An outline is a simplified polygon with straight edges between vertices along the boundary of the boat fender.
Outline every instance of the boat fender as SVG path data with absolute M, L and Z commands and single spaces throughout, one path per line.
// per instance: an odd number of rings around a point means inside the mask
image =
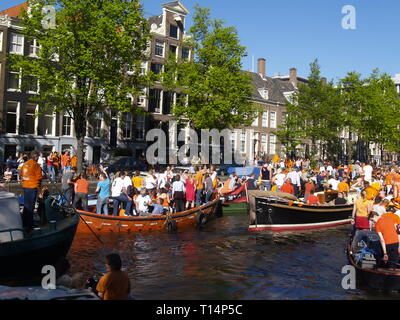
M 207 218 L 206 214 L 202 211 L 201 212 L 197 214 L 196 219 L 197 224 L 198 226 L 202 226 L 206 224 L 207 220 Z
M 173 232 L 177 231 L 177 224 L 175 220 L 170 220 L 166 225 L 167 231 L 169 232 Z

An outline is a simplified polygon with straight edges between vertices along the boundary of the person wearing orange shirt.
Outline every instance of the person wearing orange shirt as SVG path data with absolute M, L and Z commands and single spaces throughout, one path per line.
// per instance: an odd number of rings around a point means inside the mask
M 282 186 L 280 191 L 284 193 L 293 194 L 294 196 L 295 191 L 293 186 L 292 183 L 291 179 L 287 179 L 285 183 Z
M 383 252 L 383 260 L 386 264 L 386 268 L 398 268 L 399 252 L 400 251 L 399 244 L 400 240 L 400 236 L 397 231 L 397 224 L 391 217 L 387 216 L 379 216 L 379 214 L 375 212 L 371 212 L 369 216 L 369 220 L 375 224 L 375 229 L 379 236 Z
M 24 193 L 24 208 L 22 216 L 23 226 L 28 232 L 32 229 L 34 225 L 33 220 L 33 215 L 34 207 L 43 176 L 41 167 L 37 162 L 40 154 L 36 151 L 32 151 L 30 156 L 30 160 L 24 163 L 21 169 L 21 174 L 22 186 Z
M 71 158 L 70 160 L 71 162 L 71 167 L 77 167 L 77 157 L 75 152 L 74 154 Z
M 73 204 L 73 208 L 77 209 L 77 205 L 80 200 L 81 203 L 84 211 L 88 212 L 88 202 L 89 186 L 89 182 L 87 181 L 87 177 L 85 174 L 81 174 L 79 179 L 75 182 L 75 196 Z
M 338 192 L 341 193 L 345 193 L 347 196 L 347 194 L 350 190 L 350 187 L 348 182 L 348 178 L 344 178 L 343 181 L 338 184 Z
M 100 298 L 104 300 L 129 300 L 130 296 L 130 292 L 131 288 L 129 276 L 126 272 L 121 271 L 122 264 L 120 256 L 117 254 L 111 254 L 106 257 L 106 268 L 108 273 L 102 277 L 97 285 L 96 290 Z
M 61 160 L 61 164 L 63 172 L 63 174 L 67 173 L 65 172 L 71 169 L 71 159 L 69 151 L 67 151 L 62 155 Z
M 195 177 L 196 191 L 196 205 L 197 207 L 201 206 L 202 202 L 202 197 L 204 186 L 204 173 L 202 168 L 200 167 L 199 166 L 198 171 Z

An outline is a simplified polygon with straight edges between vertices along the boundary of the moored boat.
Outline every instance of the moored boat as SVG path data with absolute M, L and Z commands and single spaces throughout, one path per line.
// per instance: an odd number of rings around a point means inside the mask
M 348 259 L 351 265 L 355 268 L 358 282 L 356 287 L 360 283 L 373 289 L 393 291 L 400 291 L 400 263 L 397 269 L 392 269 L 382 268 L 379 262 L 383 257 L 379 236 L 373 231 L 368 232 L 364 231 L 362 236 L 357 243 L 352 243 L 348 245 L 347 250 Z
M 46 202 L 45 209 L 48 223 L 34 229 L 30 234 L 26 234 L 22 228 L 22 223 L 19 211 L 18 199 L 12 194 L 0 192 L 0 205 L 2 208 L 2 218 L 0 224 L 0 275 L 1 283 L 4 284 L 9 282 L 13 284 L 28 281 L 35 284 L 38 279 L 43 277 L 42 270 L 43 267 L 49 265 L 56 267 L 58 262 L 67 255 L 76 232 L 79 221 L 79 217 L 74 210 L 65 210 L 57 206 L 54 201 L 50 197 Z
M 213 201 L 200 207 L 195 208 L 190 210 L 178 213 L 163 215 L 158 215 L 145 217 L 109 216 L 98 214 L 92 212 L 78 211 L 82 219 L 78 227 L 78 233 L 89 233 L 93 232 L 106 233 L 134 233 L 141 232 L 164 231 L 172 231 L 190 227 L 202 226 L 215 217 L 222 214 L 222 206 L 218 195 Z
M 299 202 L 297 198 L 292 195 L 279 192 L 257 191 L 249 191 L 249 208 L 250 222 L 249 231 L 263 231 L 265 230 L 278 232 L 283 231 L 290 231 L 314 229 L 324 228 L 342 225 L 350 223 L 353 205 L 329 206 L 310 206 Z

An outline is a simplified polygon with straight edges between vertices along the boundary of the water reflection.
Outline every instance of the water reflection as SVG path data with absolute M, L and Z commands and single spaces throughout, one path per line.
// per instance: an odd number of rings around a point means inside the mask
M 165 300 L 240 299 L 246 300 L 289 299 L 399 299 L 400 295 L 396 294 L 389 295 L 366 290 L 346 291 L 341 288 L 342 275 L 341 271 L 343 266 L 348 264 L 345 249 L 350 228 L 346 226 L 322 231 L 274 234 L 270 233 L 249 233 L 247 229 L 248 217 L 244 215 L 226 217 L 210 222 L 204 230 L 191 230 L 175 234 L 154 233 L 150 234 L 102 235 L 103 244 L 99 243 L 92 235 L 77 235 L 69 255 L 73 272 L 84 272 L 87 276 L 95 274 L 100 275 L 105 272 L 104 256 L 112 252 L 119 253 L 132 280 L 132 290 L 137 299 Z

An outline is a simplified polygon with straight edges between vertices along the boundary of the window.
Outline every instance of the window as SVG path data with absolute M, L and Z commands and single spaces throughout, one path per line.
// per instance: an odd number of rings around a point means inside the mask
M 124 113 L 122 119 L 122 133 L 123 139 L 131 139 L 132 137 L 132 114 L 130 113 Z
M 168 115 L 171 114 L 171 111 L 174 98 L 174 92 L 166 91 L 164 91 L 163 94 L 163 113 L 164 115 Z
M 246 141 L 246 135 L 243 131 L 240 135 L 240 149 L 243 154 L 246 150 L 245 151 Z
M 182 50 L 182 59 L 187 60 L 189 60 L 190 52 L 189 48 L 183 47 Z
M 259 117 L 258 113 L 255 115 L 256 117 L 253 122 L 252 125 L 254 127 L 258 127 L 259 125 Z
M 283 125 L 286 121 L 287 117 L 287 113 L 285 112 L 283 112 L 282 115 L 282 123 Z
M 23 55 L 23 46 L 24 38 L 22 35 L 15 33 L 11 33 L 10 50 L 9 48 L 10 53 L 15 54 L 19 54 Z
M 138 116 L 136 119 L 136 139 L 139 141 L 143 141 L 145 138 L 145 117 L 143 116 Z
M 101 112 L 97 112 L 94 117 L 93 126 L 93 136 L 98 138 L 101 137 L 102 137 L 102 125 L 103 113 Z
M 0 31 L 0 52 L 4 51 L 3 50 L 3 31 Z
M 268 112 L 263 112 L 262 117 L 262 127 L 267 128 L 268 126 Z
M 276 154 L 276 136 L 272 134 L 270 136 L 269 153 L 269 154 L 273 155 L 271 154 Z
M 276 112 L 271 111 L 270 114 L 270 127 L 272 128 L 276 128 L 277 126 L 276 116 Z
M 265 134 L 261 136 L 261 142 L 262 148 L 262 152 L 267 152 L 267 137 Z
M 18 130 L 18 122 L 19 104 L 18 102 L 14 102 L 8 101 L 6 105 L 6 133 L 12 133 L 16 134 Z
M 174 25 L 170 25 L 170 37 L 177 39 L 178 39 L 178 27 Z
M 9 73 L 8 90 L 11 91 L 16 91 L 20 90 L 21 84 L 21 80 L 20 73 L 15 71 L 10 71 Z
M 33 104 L 27 104 L 26 110 L 25 127 L 25 133 L 28 134 L 36 134 L 36 117 L 35 117 L 37 105 Z
M 236 132 L 232 132 L 231 135 L 231 145 L 233 150 L 237 149 L 235 148 L 236 146 L 235 147 L 236 137 Z
M 67 112 L 63 117 L 62 134 L 64 136 L 71 136 L 71 128 L 72 120 L 69 114 Z
M 155 42 L 155 55 L 158 56 L 163 57 L 164 51 L 164 42 L 157 40 Z
M 268 100 L 269 98 L 268 90 L 264 88 L 260 89 L 258 89 L 258 90 L 260 94 L 263 99 Z
M 151 63 L 151 71 L 155 74 L 160 74 L 162 71 L 163 65 L 158 63 Z
M 161 90 L 159 89 L 150 89 L 149 96 L 149 109 L 148 111 L 152 113 L 160 113 L 160 104 Z
M 44 115 L 44 135 L 54 135 L 53 128 L 54 130 L 54 118 L 55 120 L 54 114 L 50 112 L 46 112 Z
M 28 93 L 34 94 L 38 93 L 39 89 L 38 80 L 36 77 L 32 76 L 28 76 L 25 78 L 27 90 Z
M 29 51 L 29 55 L 34 57 L 38 57 L 39 56 L 40 46 L 37 40 L 35 39 L 34 39 L 30 42 Z
M 176 56 L 177 54 L 177 46 L 173 45 L 171 45 L 170 44 L 169 49 L 170 54 L 172 54 Z

